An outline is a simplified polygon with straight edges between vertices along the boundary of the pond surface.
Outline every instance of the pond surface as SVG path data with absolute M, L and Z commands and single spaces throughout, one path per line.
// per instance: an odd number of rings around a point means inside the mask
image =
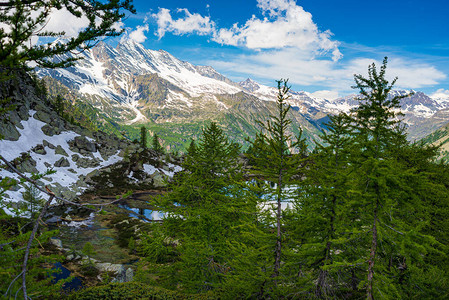
M 56 271 L 51 274 L 55 277 L 54 278 L 51 283 L 57 283 L 59 280 L 66 279 L 71 276 L 71 271 L 66 268 L 59 262 L 57 262 L 52 269 Z M 66 291 L 76 291 L 82 288 L 83 287 L 81 279 L 77 277 L 75 277 L 69 282 L 64 283 L 63 288 Z
M 164 212 L 150 209 L 142 208 L 135 208 L 131 207 L 126 204 L 120 204 L 119 207 L 125 209 L 129 211 L 129 216 L 131 217 L 135 217 L 139 218 L 139 216 L 144 217 L 146 218 L 140 218 L 145 221 L 149 220 L 156 221 L 161 221 L 163 218 L 165 214 Z

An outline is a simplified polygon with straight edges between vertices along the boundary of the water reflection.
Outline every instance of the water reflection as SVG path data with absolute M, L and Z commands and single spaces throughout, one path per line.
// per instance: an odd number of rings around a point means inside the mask
M 142 216 L 146 218 L 140 218 L 144 220 L 146 219 L 154 221 L 161 221 L 163 218 L 165 213 L 161 211 L 151 210 L 152 209 L 136 208 L 132 208 L 125 204 L 121 204 L 118 206 L 129 211 L 131 211 L 128 216 L 134 217 L 138 216 L 136 217 Z

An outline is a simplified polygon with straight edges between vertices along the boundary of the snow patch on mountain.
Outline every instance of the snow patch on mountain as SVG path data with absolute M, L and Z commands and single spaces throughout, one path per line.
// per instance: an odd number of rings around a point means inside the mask
M 36 163 L 35 167 L 39 173 L 43 174 L 50 168 L 57 172 L 46 176 L 39 180 L 46 185 L 52 186 L 56 185 L 69 188 L 80 194 L 87 188 L 75 186 L 81 176 L 85 176 L 94 170 L 116 163 L 122 159 L 117 153 L 107 158 L 103 158 L 98 151 L 92 155 L 100 164 L 96 167 L 85 168 L 79 167 L 73 159 L 74 155 L 84 157 L 80 153 L 76 153 L 71 150 L 68 143 L 80 135 L 71 131 L 64 131 L 58 135 L 48 136 L 42 131 L 42 127 L 47 124 L 38 120 L 33 117 L 36 111 L 30 110 L 30 116 L 28 120 L 21 120 L 22 129 L 18 128 L 20 135 L 18 141 L 0 140 L 0 154 L 6 159 L 10 161 L 15 159 L 23 153 L 28 153 Z M 69 155 L 56 154 L 56 150 L 49 147 L 45 147 L 46 155 L 36 153 L 29 150 L 44 142 L 44 140 L 51 144 L 60 146 Z M 5 193 L 9 202 L 18 202 L 23 200 L 22 194 L 26 189 L 22 186 L 16 190 L 10 190 Z M 10 172 L 6 169 L 0 169 L 0 177 L 7 177 L 19 180 L 19 176 L 15 173 Z M 55 163 L 62 158 L 67 159 L 70 165 L 69 167 L 55 167 Z M 5 207 L 5 212 L 9 214 L 14 213 Z M 27 176 L 33 176 L 29 173 L 26 173 Z

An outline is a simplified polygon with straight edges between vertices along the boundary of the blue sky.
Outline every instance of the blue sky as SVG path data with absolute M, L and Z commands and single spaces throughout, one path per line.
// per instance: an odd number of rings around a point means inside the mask
M 132 39 L 151 49 L 164 49 L 180 59 L 199 65 L 211 65 L 218 71 L 233 80 L 238 81 L 250 78 L 267 85 L 274 85 L 276 79 L 288 78 L 294 89 L 314 92 L 318 96 L 333 98 L 353 92 L 351 88 L 354 73 L 366 74 L 368 65 L 373 62 L 380 63 L 385 55 L 389 57 L 388 77 L 398 76 L 397 88 L 421 90 L 429 94 L 449 94 L 449 4 L 448 0 L 380 0 L 374 1 L 336 0 L 201 0 L 191 1 L 169 0 L 133 0 L 138 13 L 130 16 L 123 22 L 127 32 L 121 39 Z

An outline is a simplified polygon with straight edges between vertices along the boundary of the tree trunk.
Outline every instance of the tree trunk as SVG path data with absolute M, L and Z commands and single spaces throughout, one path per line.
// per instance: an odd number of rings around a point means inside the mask
M 368 300 L 372 300 L 374 299 L 373 292 L 373 285 L 374 269 L 375 259 L 377 247 L 377 217 L 379 202 L 377 197 L 376 204 L 376 205 L 374 209 L 373 219 L 372 236 L 372 242 L 369 261 L 368 264 L 368 270 L 367 283 L 368 281 L 367 290 L 367 298 Z
M 281 205 L 282 183 L 282 170 L 281 168 L 278 180 L 277 203 L 276 220 L 277 232 L 277 236 L 275 250 L 275 261 L 274 268 L 273 277 L 277 277 L 279 274 L 280 264 L 281 258 L 282 244 L 281 240 L 282 236 L 281 227 Z

